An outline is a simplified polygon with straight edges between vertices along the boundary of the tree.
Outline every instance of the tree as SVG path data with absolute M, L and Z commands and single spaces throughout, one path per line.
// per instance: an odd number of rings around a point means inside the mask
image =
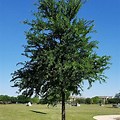
M 85 104 L 85 100 L 87 99 L 83 98 L 77 98 L 76 101 L 76 103 L 83 104 Z
M 25 46 L 25 50 L 23 55 L 30 59 L 28 61 L 21 63 L 23 66 L 12 74 L 12 80 L 10 80 L 14 82 L 14 87 L 18 87 L 20 92 L 24 93 L 23 94 L 31 96 L 33 94 L 41 95 L 49 104 L 54 104 L 61 100 L 62 102 L 62 120 L 65 120 L 65 104 L 66 94 L 70 93 L 75 94 L 79 94 L 83 87 L 84 80 L 89 82 L 89 88 L 93 82 L 98 81 L 100 82 L 105 81 L 106 77 L 104 74 L 104 70 L 108 69 L 108 64 L 110 57 L 108 56 L 98 56 L 95 51 L 98 42 L 91 40 L 90 33 L 93 32 L 93 25 L 94 27 L 93 21 L 89 21 L 82 19 L 77 19 L 77 14 L 82 5 L 83 5 L 84 1 L 80 0 L 39 0 L 37 4 L 38 11 L 34 15 L 35 18 L 31 21 L 25 21 L 23 22 L 31 27 L 26 33 L 27 45 Z
M 19 95 L 18 97 L 17 95 L 17 102 L 20 103 L 27 103 L 31 101 L 31 99 L 30 98 L 23 95 Z
M 0 95 L 0 101 L 5 104 L 10 102 L 10 97 L 7 95 Z
M 17 103 L 18 102 L 17 97 L 10 97 L 11 103 Z
M 86 98 L 85 101 L 86 104 L 92 104 L 92 99 L 90 98 Z
M 39 97 L 35 96 L 36 97 L 31 98 L 31 102 L 33 103 L 37 103 L 37 105 L 40 101 Z
M 93 104 L 97 104 L 101 102 L 100 101 L 101 99 L 97 96 L 92 98 Z
M 116 104 L 120 103 L 120 98 L 110 98 L 112 99 L 108 99 L 108 103 L 111 104 Z

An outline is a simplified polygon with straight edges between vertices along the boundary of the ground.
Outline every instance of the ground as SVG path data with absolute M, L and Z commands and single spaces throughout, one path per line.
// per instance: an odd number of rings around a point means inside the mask
M 96 120 L 120 120 L 120 115 L 101 115 L 97 116 L 92 117 Z
M 48 109 L 47 105 L 33 105 L 29 107 L 24 104 L 10 104 L 8 105 L 0 105 L 0 120 L 33 120 L 61 120 L 61 105 L 59 105 L 55 107 L 50 106 Z M 99 115 L 120 115 L 120 108 L 113 108 L 112 105 L 98 106 L 100 105 L 84 105 L 84 104 L 78 107 L 74 106 L 66 105 L 66 120 L 94 120 L 93 117 Z

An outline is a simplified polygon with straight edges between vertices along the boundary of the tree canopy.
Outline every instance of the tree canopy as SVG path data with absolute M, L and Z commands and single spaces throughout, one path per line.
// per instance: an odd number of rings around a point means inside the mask
M 93 21 L 88 21 L 82 18 L 77 19 L 77 14 L 82 5 L 83 5 L 84 1 L 80 0 L 38 0 L 37 7 L 38 12 L 34 13 L 35 18 L 31 21 L 25 21 L 23 22 L 31 27 L 26 33 L 27 44 L 24 51 L 23 55 L 30 59 L 20 64 L 24 65 L 12 74 L 12 81 L 14 82 L 14 86 L 19 88 L 19 92 L 21 92 L 26 95 L 30 96 L 34 94 L 40 95 L 50 103 L 55 103 L 61 99 L 63 104 L 65 101 L 66 95 L 70 95 L 70 91 L 74 94 L 79 94 L 83 87 L 84 81 L 88 81 L 90 87 L 94 81 L 98 81 L 100 82 L 105 81 L 106 77 L 104 74 L 104 72 L 108 67 L 110 56 L 99 56 L 94 50 L 98 48 L 97 46 L 98 42 L 91 39 L 90 34 L 93 30 L 94 25 Z M 62 109 L 66 109 L 64 104 L 63 107 Z M 64 110 L 63 113 L 64 115 Z

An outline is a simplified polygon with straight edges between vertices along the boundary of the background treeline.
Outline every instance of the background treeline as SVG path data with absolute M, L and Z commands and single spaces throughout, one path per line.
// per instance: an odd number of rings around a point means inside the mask
M 108 99 L 110 98 L 103 100 L 105 99 L 102 99 L 98 97 L 95 97 L 91 98 L 77 98 L 75 101 L 80 104 L 116 104 L 120 103 L 120 98 L 112 98 Z
M 32 98 L 26 97 L 22 95 L 16 96 L 18 97 L 12 97 L 14 96 L 11 97 L 7 95 L 0 95 L 0 104 L 8 104 L 21 103 L 29 103 L 27 102 L 35 103 L 39 103 L 40 101 L 39 97 L 34 97 Z
M 25 104 L 24 103 L 32 102 L 31 103 L 41 104 L 45 104 L 48 102 L 43 99 L 41 99 L 38 97 L 34 97 L 32 98 L 26 97 L 22 95 L 20 95 L 16 97 L 11 97 L 7 95 L 0 95 L 0 104 L 10 104 L 21 103 Z M 79 104 L 102 104 L 100 103 L 105 104 L 116 104 L 120 103 L 120 98 L 118 97 L 116 97 L 109 99 L 104 100 L 98 97 L 94 97 L 92 98 L 77 98 L 73 100 L 74 99 L 70 99 L 67 101 L 75 102 Z

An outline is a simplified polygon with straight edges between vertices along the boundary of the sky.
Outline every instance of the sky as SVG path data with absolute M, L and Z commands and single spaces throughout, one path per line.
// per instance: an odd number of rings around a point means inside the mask
M 98 55 L 106 55 L 111 56 L 111 60 L 110 62 L 112 63 L 109 70 L 105 71 L 105 75 L 109 78 L 107 80 L 106 78 L 106 83 L 99 84 L 99 82 L 95 82 L 92 87 L 88 90 L 87 87 L 87 83 L 84 84 L 84 89 L 81 93 L 83 97 L 105 96 L 113 96 L 117 93 L 120 92 L 120 39 L 120 6 L 120 0 L 87 0 L 87 1 L 82 7 L 79 11 L 77 15 L 77 18 L 83 18 L 87 20 L 94 20 L 94 28 L 97 32 L 92 34 L 92 39 L 90 40 L 96 40 L 100 43 L 98 45 L 99 49 L 97 51 Z M 26 43 L 25 31 L 28 30 L 28 26 L 23 24 L 22 22 L 27 19 L 29 20 L 33 19 L 32 13 L 37 9 L 35 8 L 34 4 L 37 0 L 0 0 L 0 95 L 6 95 L 15 96 L 19 95 L 16 92 L 17 88 L 14 88 L 10 86 L 14 84 L 10 82 L 12 76 L 11 75 L 14 71 L 18 69 L 17 63 L 26 60 L 26 58 L 20 54 L 24 51 L 23 45 L 27 44 Z

